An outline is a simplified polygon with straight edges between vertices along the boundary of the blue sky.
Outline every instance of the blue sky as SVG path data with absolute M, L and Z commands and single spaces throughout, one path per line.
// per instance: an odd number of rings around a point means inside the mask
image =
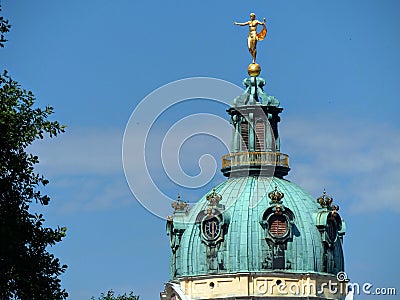
M 33 91 L 40 106 L 52 104 L 56 111 L 55 118 L 68 126 L 66 134 L 57 138 L 36 143 L 32 149 L 40 154 L 41 163 L 38 169 L 51 180 L 47 191 L 52 199 L 51 205 L 44 210 L 49 225 L 62 225 L 68 227 L 68 235 L 63 242 L 51 249 L 69 267 L 62 280 L 72 300 L 87 299 L 111 288 L 119 292 L 133 290 L 144 299 L 155 299 L 168 279 L 169 263 L 169 246 L 164 221 L 145 210 L 134 198 L 124 177 L 121 152 L 123 134 L 131 114 L 142 99 L 154 90 L 172 81 L 195 76 L 215 77 L 240 85 L 250 61 L 246 46 L 247 29 L 233 26 L 233 21 L 246 21 L 253 10 L 259 19 L 267 18 L 268 36 L 258 47 L 258 61 L 263 68 L 262 75 L 267 81 L 266 92 L 279 98 L 284 109 L 280 130 L 283 152 L 290 154 L 292 171 L 287 178 L 299 184 L 317 198 L 325 187 L 340 205 L 340 212 L 347 222 L 348 230 L 345 241 L 346 269 L 352 281 L 369 282 L 381 287 L 395 286 L 400 290 L 400 263 L 397 258 L 399 243 L 398 233 L 400 208 L 397 187 L 400 182 L 400 131 L 398 91 L 400 75 L 400 37 L 398 33 L 400 4 L 397 0 L 281 1 L 91 1 L 6 1 L 2 2 L 4 16 L 8 18 L 13 26 L 5 49 L 1 49 L 0 65 L 26 88 Z M 197 113 L 206 113 L 226 118 L 223 105 L 193 100 L 179 107 L 173 107 L 158 119 L 153 129 L 156 148 L 167 128 L 185 116 Z M 157 185 L 172 198 L 179 192 L 186 199 L 194 201 L 224 178 L 218 172 L 205 187 L 192 189 L 173 184 L 163 172 L 159 157 L 160 149 L 152 149 L 153 160 L 150 167 Z M 192 175 L 199 172 L 198 161 L 202 154 L 210 152 L 220 165 L 220 156 L 227 151 L 216 139 L 204 141 L 199 137 L 188 141 L 181 153 L 183 169 Z M 200 130 L 201 122 L 194 122 L 192 130 Z

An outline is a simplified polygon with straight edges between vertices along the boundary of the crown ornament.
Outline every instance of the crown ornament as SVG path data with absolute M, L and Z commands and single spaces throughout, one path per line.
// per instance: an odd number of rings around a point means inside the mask
M 174 210 L 174 212 L 188 212 L 189 210 L 189 204 L 186 202 L 182 201 L 180 196 L 178 193 L 177 201 L 173 202 L 171 205 Z
M 222 200 L 222 196 L 221 195 L 216 193 L 216 189 L 214 187 L 213 192 L 206 196 L 206 199 L 209 203 L 210 207 L 218 206 L 219 202 Z
M 323 195 L 318 198 L 317 197 L 317 202 L 322 206 L 320 207 L 326 208 L 330 208 L 333 201 L 333 197 L 328 196 L 326 193 L 325 189 L 324 188 Z
M 271 200 L 271 203 L 282 203 L 282 198 L 284 197 L 284 193 L 283 193 L 279 191 L 277 186 L 275 186 L 274 190 L 269 193 L 268 192 L 268 196 Z

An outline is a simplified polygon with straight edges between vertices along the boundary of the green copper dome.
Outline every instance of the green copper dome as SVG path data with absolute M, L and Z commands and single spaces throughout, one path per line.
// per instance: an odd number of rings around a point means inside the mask
M 327 216 L 332 213 L 327 207 L 323 208 L 313 197 L 292 182 L 274 177 L 266 177 L 252 176 L 246 177 L 230 178 L 215 188 L 214 194 L 220 196 L 221 200 L 210 210 L 210 203 L 207 199 L 207 195 L 213 195 L 213 191 L 200 199 L 198 203 L 188 212 L 184 210 L 176 212 L 172 220 L 168 222 L 167 229 L 172 238 L 171 243 L 173 250 L 171 262 L 171 278 L 175 278 L 216 273 L 221 274 L 243 272 L 264 272 L 280 270 L 287 272 L 314 272 L 335 274 L 343 269 L 343 255 L 341 245 L 341 238 L 344 233 L 340 227 L 333 241 L 331 256 L 326 249 L 329 243 L 324 231 L 327 226 Z M 277 206 L 283 211 L 283 216 L 288 216 L 287 225 L 283 225 L 284 237 L 274 239 L 270 232 L 271 226 L 266 226 L 268 214 L 275 215 Z M 220 217 L 216 220 L 221 228 L 217 238 L 213 241 L 204 235 L 204 221 L 207 217 L 207 212 Z M 280 201 L 274 203 L 268 195 L 275 190 L 284 194 Z M 276 235 L 281 234 L 274 228 Z M 324 227 L 321 234 L 320 226 Z M 341 220 L 337 223 L 341 225 Z
M 288 155 L 281 153 L 278 126 L 282 110 L 277 99 L 264 93 L 263 88 L 265 79 L 253 77 L 245 80 L 246 90 L 244 94 L 236 98 L 228 110 L 234 130 L 232 141 L 231 153 L 223 156 L 222 173 L 229 178 L 204 196 L 191 208 L 179 199 L 173 205 L 174 213 L 167 221 L 167 232 L 170 237 L 171 250 L 171 280 L 206 275 L 225 275 L 242 273 L 261 274 L 271 272 L 328 274 L 335 275 L 344 269 L 342 245 L 345 226 L 343 221 L 338 213 L 339 207 L 333 204 L 331 198 L 325 194 L 316 199 L 295 184 L 283 178 L 290 172 Z

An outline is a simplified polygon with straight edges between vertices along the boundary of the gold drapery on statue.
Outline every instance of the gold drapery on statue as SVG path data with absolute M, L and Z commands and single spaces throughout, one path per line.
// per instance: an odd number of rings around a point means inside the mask
M 262 29 L 257 35 L 258 40 L 260 41 L 264 40 L 265 36 L 266 38 L 267 33 L 267 29 L 265 24 L 263 24 L 263 28 Z

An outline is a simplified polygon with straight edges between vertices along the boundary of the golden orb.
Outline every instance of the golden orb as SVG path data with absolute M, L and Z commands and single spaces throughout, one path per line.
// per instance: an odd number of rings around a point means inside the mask
M 251 77 L 255 77 L 259 76 L 260 72 L 261 72 L 261 68 L 260 65 L 256 63 L 253 63 L 248 66 L 248 73 Z

